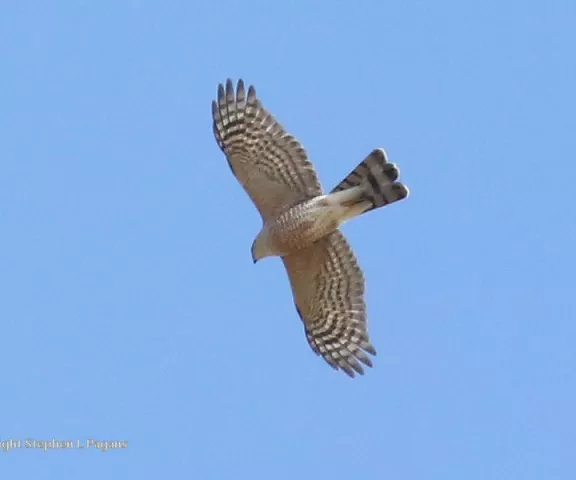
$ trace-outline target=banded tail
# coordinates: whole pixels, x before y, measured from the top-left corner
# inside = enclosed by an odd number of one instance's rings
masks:
[[[394,163],[389,163],[384,149],[375,149],[343,180],[330,192],[333,193],[351,189],[359,186],[363,187],[360,191],[360,197],[356,197],[354,203],[367,202],[367,208],[363,209],[362,213],[393,203],[407,197],[409,193],[408,188],[402,183],[397,181],[399,174],[399,170]]]

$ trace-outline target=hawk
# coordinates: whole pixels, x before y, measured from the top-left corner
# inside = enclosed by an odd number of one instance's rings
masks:
[[[252,244],[253,263],[268,256],[280,256],[288,273],[296,309],[304,325],[307,340],[311,348],[336,370],[342,370],[350,376],[364,373],[362,364],[371,368],[372,362],[367,354],[376,355],[376,350],[370,342],[367,327],[363,274],[350,246],[338,227],[349,219],[407,197],[409,193],[407,186],[398,181],[399,171],[395,164],[388,162],[384,149],[375,149],[345,178],[328,195],[323,192],[315,171],[299,141],[289,134],[262,105],[252,85],[246,91],[243,81],[239,80],[235,91],[231,80],[227,80],[226,86],[218,85],[217,100],[212,102],[213,129],[217,143],[227,158],[230,168],[261,214],[264,225]]]

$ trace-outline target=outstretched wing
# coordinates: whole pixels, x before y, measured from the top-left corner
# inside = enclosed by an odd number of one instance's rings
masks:
[[[227,80],[226,87],[218,85],[218,99],[212,103],[213,125],[214,133],[218,144],[227,157],[231,169],[258,209],[264,220],[274,214],[306,199],[322,194],[322,190],[314,169],[300,143],[292,136],[285,132],[282,126],[266,110],[257,98],[254,87],[250,86],[246,95],[243,81],[239,79],[235,93],[231,80]]]
[[[312,349],[321,356],[335,369],[342,369],[353,378],[356,373],[364,374],[362,364],[372,367],[372,363],[366,352],[376,356],[376,351],[370,342],[367,330],[363,275],[352,250],[342,233],[337,230],[310,247],[294,252],[282,258],[288,273],[297,310],[304,324],[307,338]]]

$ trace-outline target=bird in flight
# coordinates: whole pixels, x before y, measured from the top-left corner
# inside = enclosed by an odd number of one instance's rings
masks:
[[[230,168],[261,214],[264,225],[252,244],[253,263],[265,257],[280,256],[288,273],[296,309],[303,323],[307,340],[311,348],[336,370],[342,370],[350,376],[364,373],[363,366],[373,366],[369,355],[377,355],[369,339],[364,296],[364,277],[352,249],[338,227],[347,220],[408,197],[408,188],[398,180],[399,171],[395,164],[388,162],[384,149],[375,149],[329,193],[324,193],[314,168],[301,144],[287,132],[262,105],[252,85],[246,91],[243,81],[239,80],[235,91],[231,79],[218,86],[217,100],[212,102],[213,130],[217,143],[227,158]]]

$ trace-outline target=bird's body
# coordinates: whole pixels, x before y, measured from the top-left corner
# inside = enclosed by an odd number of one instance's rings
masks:
[[[345,208],[332,201],[329,196],[323,195],[303,202],[292,207],[267,221],[264,225],[259,236],[266,245],[268,250],[267,256],[275,255],[284,256],[296,250],[309,247],[315,242],[337,229],[343,216]]]
[[[342,223],[363,213],[408,197],[408,189],[398,180],[399,172],[394,163],[388,163],[384,149],[373,150],[353,171],[328,194],[324,193],[303,148],[295,138],[285,132],[279,123],[266,111],[257,98],[254,88],[250,86],[247,96],[241,79],[235,92],[229,79],[225,88],[220,84],[218,91],[218,99],[212,107],[216,140],[227,157],[230,167],[259,210],[263,220],[263,226],[252,246],[253,261],[270,256],[281,256],[289,276],[295,304],[299,315],[304,324],[308,341],[313,350],[320,355],[335,369],[341,369],[351,376],[364,373],[361,364],[372,366],[371,360],[365,353],[376,354],[367,334],[364,295],[364,279],[351,248],[338,228]]]

